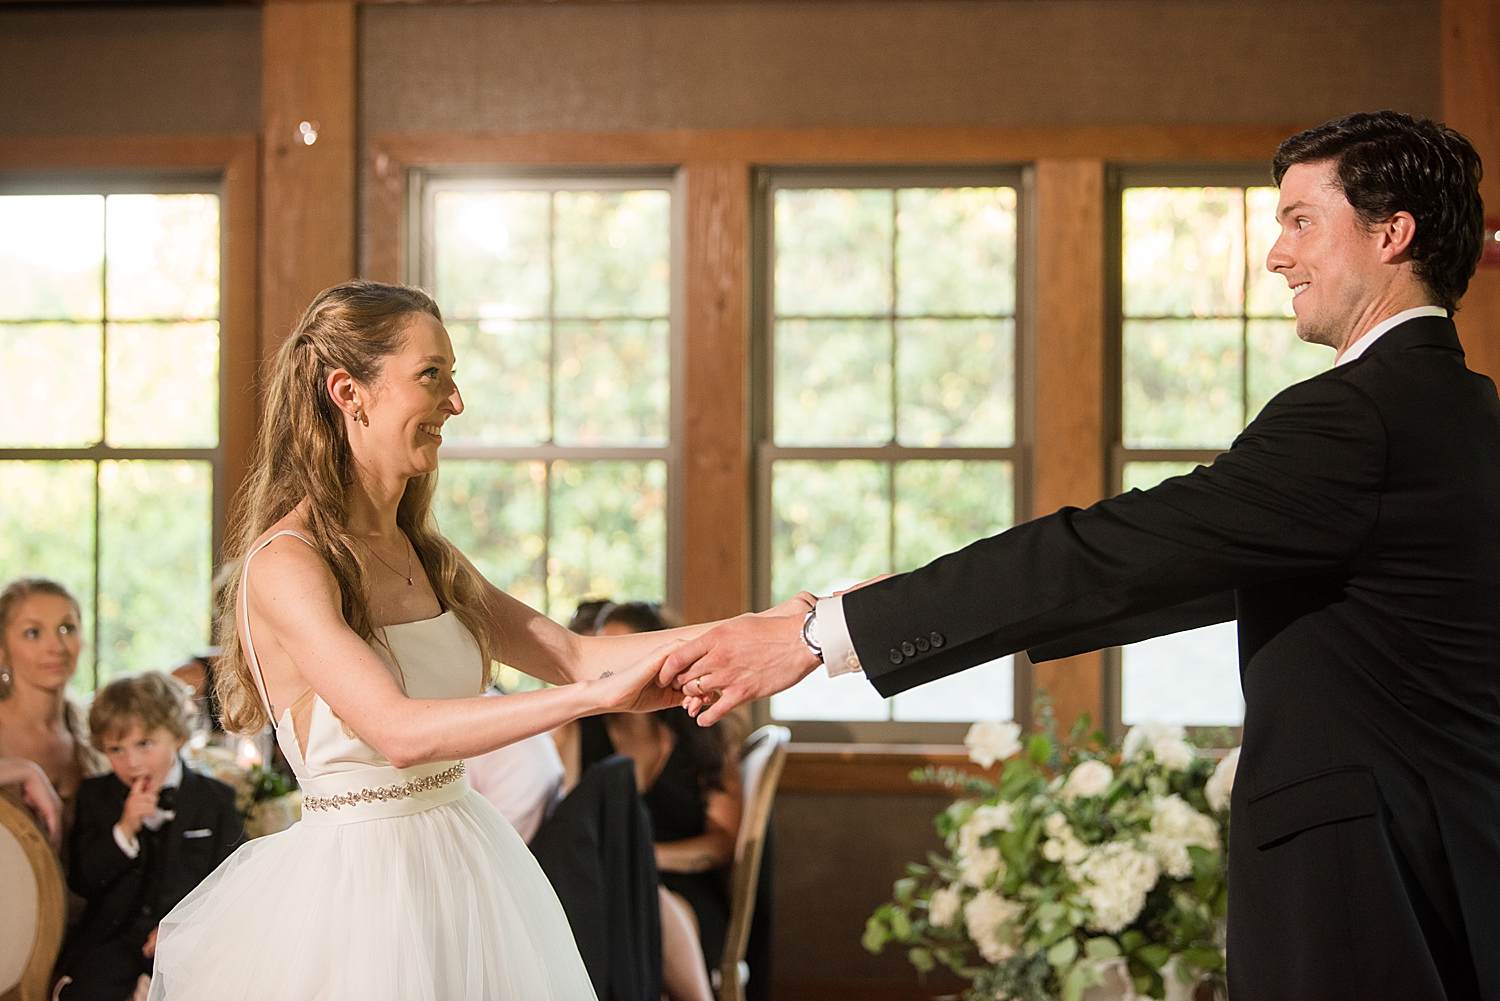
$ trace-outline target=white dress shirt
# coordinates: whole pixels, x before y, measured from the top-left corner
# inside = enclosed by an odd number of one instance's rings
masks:
[[[1379,337],[1396,326],[1416,317],[1431,316],[1448,317],[1447,310],[1440,306],[1428,305],[1403,311],[1381,322],[1353,343],[1335,363],[1335,367],[1347,364],[1362,356]]]
[[[139,855],[140,849],[138,837],[134,835],[127,837],[117,822],[112,829],[113,838],[118,847],[128,858],[133,859]],[[171,820],[175,818],[175,811],[158,809],[142,819],[142,825],[148,829],[155,831]],[[181,757],[174,759],[173,765],[162,785],[161,789],[174,788],[180,786],[183,774]]]
[[[816,607],[815,640],[821,648],[827,672],[830,677],[861,671],[862,667],[850,637],[842,604],[842,597],[819,599]],[[1391,329],[1413,318],[1427,316],[1449,316],[1444,308],[1432,304],[1405,310],[1379,323],[1350,346],[1335,364],[1340,365],[1350,363],[1365,353],[1378,338]]]

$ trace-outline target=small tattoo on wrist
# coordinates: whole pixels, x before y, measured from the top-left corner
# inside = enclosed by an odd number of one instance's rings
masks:
[[[612,676],[614,672],[606,670],[599,676],[601,680],[608,678]]]

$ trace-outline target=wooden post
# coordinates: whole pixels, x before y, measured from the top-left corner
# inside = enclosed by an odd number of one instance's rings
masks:
[[[749,334],[748,273],[750,210],[750,180],[748,163],[689,163],[686,167],[686,306],[683,455],[683,614],[689,622],[702,622],[735,615],[750,608],[749,576],[750,554]]]
[[[262,61],[263,179],[261,329],[262,359],[275,353],[317,291],[355,276],[356,16],[352,0],[269,1],[262,11]]]
[[[1474,145],[1485,165],[1485,175],[1480,188],[1489,218],[1500,216],[1500,0],[1444,0],[1441,12],[1443,113],[1446,124],[1464,134]],[[1475,274],[1455,319],[1470,367],[1500,381],[1500,269],[1482,268]]]
[[[1036,164],[1036,226],[1035,418],[1033,473],[1033,511],[1039,517],[1065,506],[1088,506],[1104,497],[1106,476],[1104,365],[1106,326],[1104,312],[1104,166],[1101,160],[1043,160]],[[1051,696],[1060,730],[1066,732],[1080,713],[1087,711],[1096,725],[1103,725],[1103,658],[1098,652],[1035,665],[1032,687]]]

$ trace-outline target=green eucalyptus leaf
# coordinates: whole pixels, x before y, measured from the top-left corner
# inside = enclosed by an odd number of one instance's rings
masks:
[[[897,940],[905,942],[909,940],[912,931],[909,917],[903,909],[893,909],[889,917],[891,933]]]
[[[1190,846],[1186,849],[1192,861],[1194,874],[1197,878],[1204,878],[1217,877],[1220,870],[1220,856],[1218,852],[1196,846]]]
[[[909,903],[918,881],[911,876],[896,880],[893,886],[893,892],[896,900],[902,903]]]
[[[1054,967],[1065,967],[1074,962],[1078,954],[1078,945],[1077,940],[1070,936],[1054,944],[1047,952],[1047,962]]]
[[[1223,957],[1217,950],[1208,948],[1189,948],[1183,950],[1180,954],[1182,961],[1191,966],[1210,971],[1220,969],[1224,964]]]
[[[1059,921],[1065,914],[1067,910],[1066,904],[1054,900],[1037,906],[1036,916],[1041,922],[1049,924]]]
[[[1078,963],[1063,977],[1062,988],[1062,1001],[1079,1001],[1087,988],[1103,982],[1102,977],[1096,968],[1092,964]]]
[[[1085,944],[1085,953],[1090,959],[1101,960],[1114,958],[1120,955],[1120,948],[1113,939],[1106,936],[1090,938]]]
[[[1051,756],[1053,747],[1052,743],[1047,737],[1040,735],[1033,735],[1028,742],[1027,753],[1032,762],[1038,765],[1045,765]]]
[[[1153,970],[1157,970],[1166,965],[1171,957],[1171,950],[1165,945],[1152,943],[1142,946],[1133,954]]]
[[[871,953],[880,953],[891,938],[890,931],[887,925],[878,913],[868,918],[862,940],[862,946]]]
[[[924,948],[917,947],[909,950],[908,955],[909,962],[921,973],[925,974],[936,966],[931,952]]]

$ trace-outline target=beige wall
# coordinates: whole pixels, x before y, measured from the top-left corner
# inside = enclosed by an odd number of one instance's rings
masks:
[[[260,126],[260,11],[252,7],[196,8],[32,8],[0,11],[0,136],[57,136],[257,132]]]
[[[734,127],[927,125],[1276,124],[1322,121],[1354,110],[1388,107],[1434,116],[1441,108],[1437,0],[936,0],[855,2],[566,5],[372,5],[361,12],[361,116],[366,131],[503,131]]]

